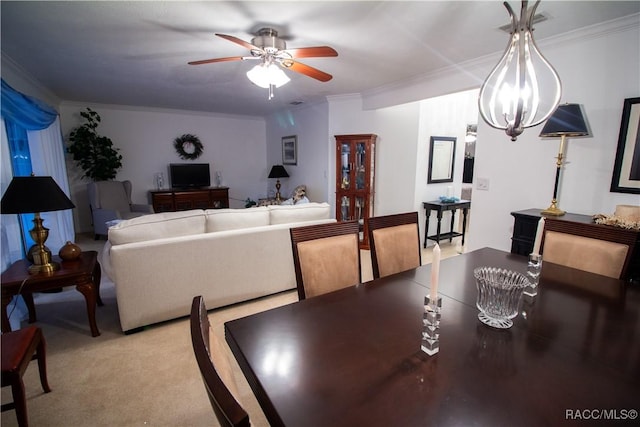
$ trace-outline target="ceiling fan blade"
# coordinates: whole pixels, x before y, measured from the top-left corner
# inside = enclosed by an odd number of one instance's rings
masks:
[[[213,63],[220,62],[239,61],[244,59],[244,57],[238,56],[234,57],[227,57],[210,59],[195,61],[188,62],[189,65],[199,65]]]
[[[287,61],[283,61],[281,64],[284,68],[303,74],[323,82],[326,82],[332,79],[332,75],[319,70],[315,68],[293,60],[289,60]]]
[[[242,46],[249,50],[255,50],[262,51],[262,49],[250,43],[238,38],[237,37],[223,34],[216,33],[215,35]]]
[[[317,46],[315,47],[308,47],[288,49],[286,51],[294,58],[320,57],[334,57],[339,55],[333,48],[326,46]]]

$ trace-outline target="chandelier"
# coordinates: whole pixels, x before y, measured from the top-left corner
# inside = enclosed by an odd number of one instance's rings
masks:
[[[492,127],[504,130],[514,142],[525,128],[535,126],[546,120],[558,106],[561,94],[561,83],[558,75],[552,66],[542,55],[536,45],[532,33],[532,22],[540,0],[536,1],[532,8],[528,9],[528,1],[522,0],[520,19],[517,19],[511,6],[505,1],[504,4],[511,18],[510,40],[502,57],[482,85],[479,95],[479,110],[483,120]]]

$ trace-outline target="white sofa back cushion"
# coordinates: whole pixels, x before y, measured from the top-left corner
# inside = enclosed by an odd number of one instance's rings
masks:
[[[297,205],[274,205],[268,206],[271,225],[320,220],[331,218],[330,211],[330,206],[327,202],[321,203],[314,203],[316,202]]]
[[[123,221],[116,225],[109,228],[108,234],[108,238],[112,246],[158,239],[199,234],[205,233],[205,215],[204,210],[197,209],[185,211],[160,213],[147,215]]]
[[[210,209],[205,211],[206,219],[206,233],[239,229],[246,228],[250,228],[269,225],[269,212],[267,207],[255,207],[257,208],[237,209]]]

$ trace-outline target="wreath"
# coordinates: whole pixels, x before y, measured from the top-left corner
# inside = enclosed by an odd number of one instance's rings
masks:
[[[174,147],[179,155],[181,159],[192,160],[196,159],[203,153],[203,145],[197,136],[189,134],[183,134],[182,136],[178,137],[174,140]]]

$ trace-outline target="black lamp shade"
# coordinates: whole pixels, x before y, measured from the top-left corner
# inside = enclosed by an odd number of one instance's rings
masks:
[[[578,136],[588,136],[590,133],[584,116],[580,104],[565,104],[559,106],[547,121],[544,126],[539,136],[542,137],[555,137],[564,135],[573,137]]]
[[[2,214],[12,214],[35,213],[71,209],[75,207],[73,203],[50,176],[28,176],[24,177],[14,177],[9,185],[0,202],[0,209]]]
[[[290,176],[282,165],[273,165],[270,172],[268,178],[285,178]]]

